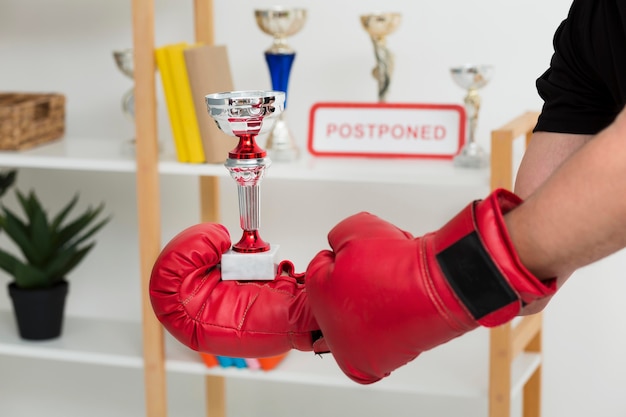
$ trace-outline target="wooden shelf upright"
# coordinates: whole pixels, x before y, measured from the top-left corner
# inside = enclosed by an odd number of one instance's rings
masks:
[[[219,177],[201,175],[199,179],[200,211],[201,221],[206,222],[220,222],[219,189]],[[194,0],[194,24],[195,40],[206,45],[214,45],[213,8],[213,0]],[[207,417],[226,417],[226,407],[225,378],[221,376],[206,375],[205,382]]]
[[[139,217],[140,271],[141,275],[143,344],[145,372],[146,411],[148,417],[167,417],[167,384],[165,370],[165,353],[163,328],[153,314],[148,294],[149,280],[152,267],[160,251],[161,229],[158,158],[158,139],[156,110],[155,61],[154,57],[155,43],[155,21],[154,0],[132,0],[135,89],[136,123],[137,198]],[[202,221],[219,221],[219,178],[212,176],[199,176]],[[214,43],[213,19],[213,0],[193,0],[194,16],[195,40],[210,45]],[[225,417],[224,377],[206,376],[207,398],[207,413],[212,417]]]
[[[489,412],[489,417],[509,417],[511,412],[511,364],[520,353],[525,352],[541,353],[542,323],[542,313],[523,317],[515,326],[510,323],[490,330]],[[539,112],[525,112],[498,129],[492,131],[491,138],[491,189],[502,188],[513,190],[513,167],[514,142],[517,138],[524,137],[526,147],[531,138],[533,129],[539,116]],[[525,384],[523,390],[523,417],[539,417],[541,413],[541,365],[539,365]]]
[[[157,126],[154,46],[154,0],[132,0],[132,21],[133,31],[136,149],[136,180],[138,217],[142,312],[145,399],[146,413],[148,417],[167,417],[167,389],[165,369],[165,351],[163,330],[152,310],[148,292],[151,269],[160,251],[161,233],[161,220],[158,163],[158,135]]]

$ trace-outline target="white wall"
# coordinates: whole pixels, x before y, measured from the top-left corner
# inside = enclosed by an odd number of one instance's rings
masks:
[[[310,16],[302,32],[289,40],[298,53],[290,84],[289,124],[304,149],[309,108],[317,101],[375,101],[377,87],[371,75],[374,59],[371,42],[359,24],[358,14],[381,9],[403,12],[403,23],[387,40],[396,57],[396,68],[388,101],[409,102],[460,103],[464,92],[453,84],[448,72],[450,66],[469,62],[494,64],[495,78],[482,92],[483,100],[478,137],[483,146],[488,147],[488,132],[522,111],[541,108],[533,83],[549,64],[554,30],[567,13],[570,0],[536,0],[514,1],[490,0],[384,1],[307,1],[283,0],[282,5],[307,7]],[[96,2],[79,0],[6,0],[0,3],[0,91],[61,91],[68,96],[67,136],[120,139],[132,136],[132,127],[120,112],[120,97],[132,84],[115,67],[110,51],[131,46],[129,1]],[[623,416],[626,410],[621,394],[626,390],[626,329],[623,297],[626,287],[622,274],[626,259],[621,253],[578,272],[547,308],[545,321],[544,416]],[[357,210],[369,209],[418,234],[440,225],[469,201],[483,195],[483,189],[435,190],[423,188],[335,185],[273,181],[269,173],[263,189],[265,238],[280,243],[285,257],[293,258],[302,270],[315,251],[325,246],[325,232],[340,218]],[[20,170],[18,183],[21,188],[35,187],[51,207],[57,207],[78,190],[84,204],[105,201],[115,220],[102,232],[96,250],[72,276],[72,290],[67,313],[135,320],[139,317],[136,237],[128,232],[135,228],[134,178],[129,174],[108,174]],[[275,4],[267,1],[215,0],[217,43],[227,45],[236,89],[267,89],[271,86],[262,53],[272,40],[257,29],[252,9]],[[198,219],[195,178],[164,177],[163,182],[164,241]],[[158,44],[192,39],[191,1],[156,0]],[[226,180],[223,184],[224,220],[231,230],[238,230],[233,184]],[[162,95],[159,130],[166,148],[172,144]],[[19,396],[9,395],[12,385],[4,383],[0,392],[0,403],[13,404],[14,416]],[[19,373],[23,362],[3,359],[0,366]],[[0,291],[0,309],[9,309],[8,298]],[[322,401],[327,390],[316,390]],[[369,409],[359,410],[365,417]]]

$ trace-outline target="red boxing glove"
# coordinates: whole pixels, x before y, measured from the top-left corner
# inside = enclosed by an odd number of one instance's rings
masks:
[[[324,340],[340,367],[351,379],[363,384],[376,382],[415,358],[422,352],[442,344],[479,326],[496,326],[512,320],[524,305],[551,295],[555,292],[555,281],[541,282],[521,264],[505,227],[503,215],[522,202],[516,195],[498,189],[485,200],[472,203],[438,231],[418,238],[368,213],[357,214],[339,223],[329,234],[329,242],[333,251],[321,251],[312,261],[306,271],[309,302],[322,331]]]
[[[273,356],[283,353],[293,348],[306,351],[312,350],[313,337],[319,329],[307,303],[302,274],[295,274],[292,262],[284,261],[279,265],[277,276],[274,281],[222,281],[219,263],[222,255],[230,248],[231,242],[227,229],[216,223],[205,223],[188,228],[171,240],[161,253],[153,267],[150,283],[150,294],[152,306],[157,317],[167,330],[182,343],[192,349],[217,355],[250,358]]]

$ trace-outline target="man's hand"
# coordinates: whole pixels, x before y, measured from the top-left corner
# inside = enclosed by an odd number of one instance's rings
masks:
[[[306,272],[309,303],[328,347],[342,370],[352,379],[363,384],[375,382],[412,360],[422,352],[442,344],[479,326],[496,326],[507,322],[518,315],[522,306],[552,295],[555,290],[554,280],[541,282],[520,263],[504,224],[503,214],[520,204],[521,200],[507,191],[497,190],[485,200],[472,203],[438,231],[418,238],[368,213],[357,214],[339,223],[328,235],[332,250],[319,253],[309,265]]]
[[[306,351],[313,350],[313,338],[320,331],[309,307],[302,274],[295,274],[292,262],[284,261],[279,265],[276,278],[272,281],[221,281],[220,256],[230,248],[231,242],[226,228],[216,223],[204,223],[186,229],[169,242],[158,258],[153,268],[150,283],[150,294],[152,305],[157,317],[167,330],[183,344],[195,350],[219,355],[251,358],[278,355],[293,348]],[[325,346],[318,342],[315,351],[326,351]]]

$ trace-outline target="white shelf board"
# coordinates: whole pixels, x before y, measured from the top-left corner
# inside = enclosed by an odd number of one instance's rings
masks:
[[[141,338],[142,334],[140,325],[131,322],[73,317],[66,316],[63,327],[63,332],[60,338],[43,341],[27,341],[19,338],[13,312],[0,312],[0,354],[24,357],[29,357],[52,360],[137,368],[143,367]]]
[[[136,164],[131,157],[122,155],[122,141],[116,140],[90,139],[62,139],[22,151],[0,151],[0,166],[4,167],[27,168],[37,168],[67,170],[126,172],[134,172]]]
[[[276,179],[343,182],[358,182],[446,186],[489,186],[489,169],[478,170],[457,168],[448,160],[440,160],[401,158],[392,159],[315,157],[304,153],[296,162],[273,162],[266,172],[264,182]],[[134,172],[137,168],[133,158],[122,153],[123,142],[119,140],[110,140],[82,138],[66,138],[24,151],[0,151],[0,167],[7,167],[114,172]],[[228,172],[222,164],[196,164],[178,163],[173,154],[162,154],[158,171],[163,174],[228,177]]]
[[[288,383],[356,388],[463,398],[486,398],[488,387],[488,330],[479,329],[423,354],[411,363],[397,370],[389,377],[378,383],[366,386],[360,385],[352,381],[341,372],[330,355],[317,356],[309,352],[292,351],[278,367],[271,371],[215,367],[209,368],[204,365],[198,353],[187,348],[168,335],[166,339],[167,360],[165,369],[170,372],[201,375],[212,375]],[[26,341],[19,338],[12,312],[0,312],[0,354],[4,355],[109,366],[116,366],[139,369],[143,367],[140,323],[69,316],[65,318],[63,333],[60,338],[48,341]],[[519,395],[525,382],[540,364],[540,356],[535,354],[524,354],[516,360],[513,369],[513,395]]]
[[[291,351],[277,368],[271,371],[252,370],[235,368],[207,367],[198,359],[197,353],[172,340],[167,343],[168,358],[167,371],[265,380],[270,381],[350,388],[372,389],[393,392],[461,398],[486,399],[488,395],[489,353],[489,334],[487,329],[479,329],[421,355],[411,363],[397,370],[381,381],[371,385],[359,385],[344,375],[330,355],[315,355],[310,352]],[[512,397],[520,394],[524,385],[540,364],[542,359],[539,354],[524,353],[517,358],[512,368]]]
[[[437,160],[404,158],[386,159],[376,158],[316,157],[309,155],[303,155],[297,161],[289,162],[273,162],[266,172],[263,181],[271,181],[275,179],[334,182],[357,182],[437,186],[472,186],[489,187],[489,169],[483,169],[473,170],[454,167],[452,162],[448,160]],[[166,174],[198,175],[211,176],[229,176],[227,169],[220,164],[183,164],[163,158],[159,168],[160,172]]]

